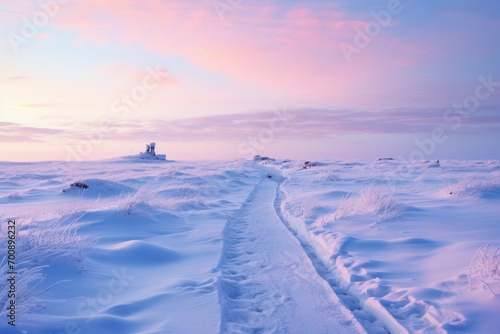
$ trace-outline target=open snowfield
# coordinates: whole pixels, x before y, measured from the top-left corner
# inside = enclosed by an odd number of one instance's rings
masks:
[[[146,161],[121,158],[111,160],[65,164],[57,162],[23,163],[0,162],[0,305],[0,333],[124,333],[312,333],[500,333],[500,161],[453,161],[406,163],[390,160],[363,162],[333,161],[304,165],[304,161]],[[15,279],[11,285],[8,262],[8,220],[15,220]],[[9,325],[9,290],[15,288],[15,327]],[[75,182],[85,183],[87,189],[71,186]]]

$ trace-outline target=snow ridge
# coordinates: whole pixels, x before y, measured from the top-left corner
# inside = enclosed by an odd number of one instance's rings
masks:
[[[282,213],[282,204],[285,196],[281,189],[281,182],[277,188],[277,192],[274,204],[276,212],[281,221],[300,243],[302,247],[310,259],[319,275],[328,283],[334,293],[342,300],[344,304],[353,314],[364,328],[371,333],[399,333],[406,334],[409,332],[400,324],[375,300],[364,301],[358,296],[347,289],[332,271],[325,265],[320,257],[315,250],[313,244],[305,239],[307,234],[302,234],[289,223]]]

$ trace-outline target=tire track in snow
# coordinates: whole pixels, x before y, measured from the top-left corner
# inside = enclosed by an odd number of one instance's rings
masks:
[[[331,288],[319,275],[298,241],[283,224],[277,215],[274,206],[278,183],[266,178],[256,186],[240,209],[229,218],[223,233],[223,249],[219,265],[220,275],[218,283],[219,300],[221,308],[221,333],[317,333],[366,333],[349,310],[345,307]]]

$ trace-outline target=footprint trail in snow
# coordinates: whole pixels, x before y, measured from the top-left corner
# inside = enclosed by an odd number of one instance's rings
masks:
[[[300,244],[283,224],[277,215],[273,205],[278,184],[274,180],[266,179],[257,185],[240,209],[229,219],[224,231],[224,245],[219,267],[221,274],[219,282],[219,298],[221,309],[221,333],[365,333],[364,329],[342,303],[328,284],[319,275]]]

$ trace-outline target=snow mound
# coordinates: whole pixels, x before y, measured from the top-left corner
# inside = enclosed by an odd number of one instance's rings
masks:
[[[136,266],[164,265],[182,258],[182,254],[162,246],[142,240],[129,240],[107,247],[97,247],[89,252],[89,257],[95,257],[102,261],[112,263],[124,264]]]
[[[439,191],[439,195],[442,197],[447,197],[454,196],[452,197],[477,198],[481,198],[500,199],[500,179],[487,179],[479,177],[466,177],[461,179],[457,182],[452,183],[446,186]]]
[[[439,160],[434,161],[436,162],[432,162],[428,163],[427,168],[440,168],[441,166],[441,165]]]

